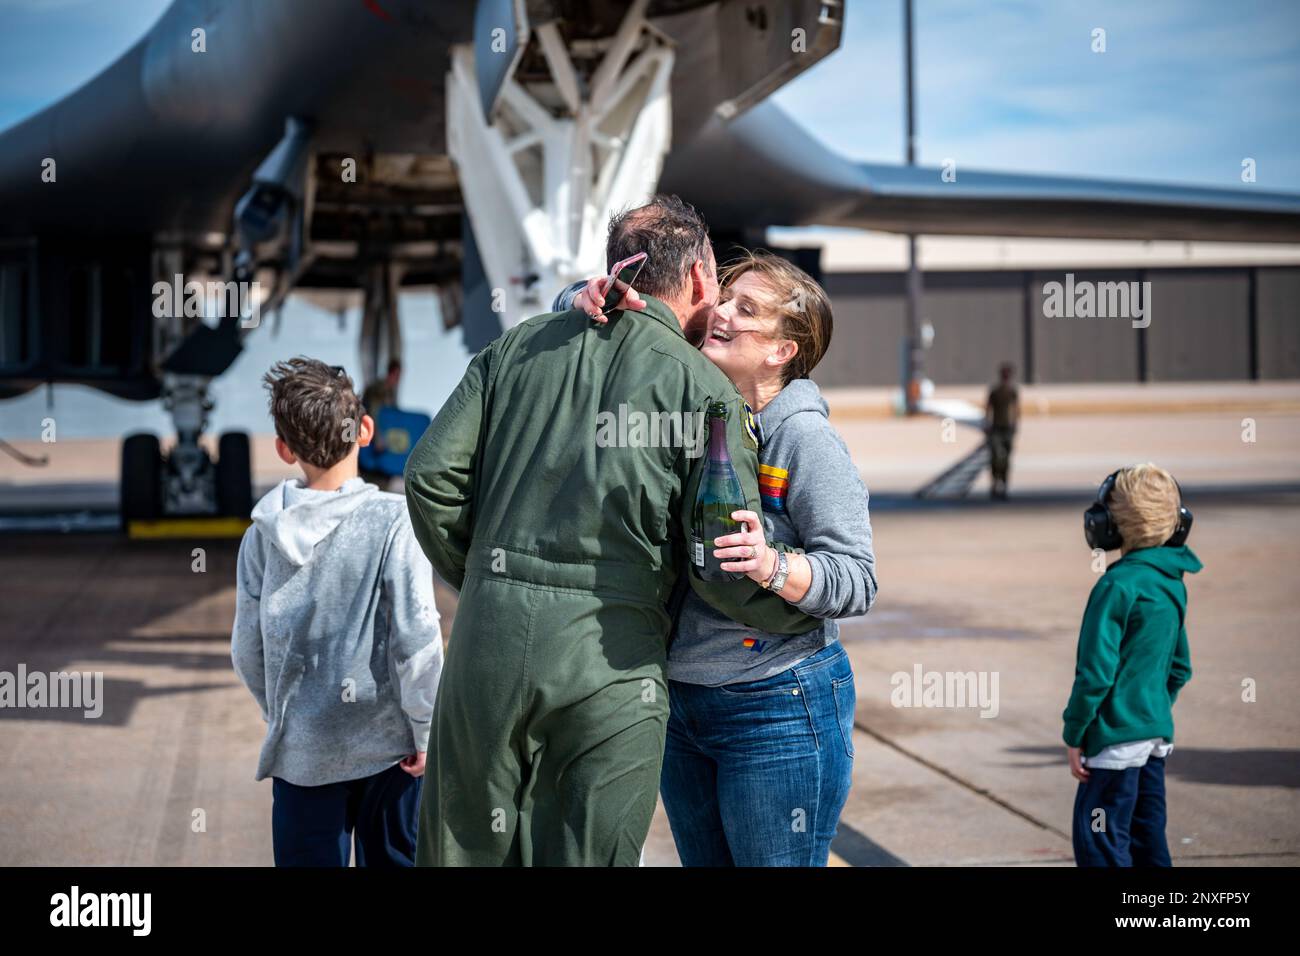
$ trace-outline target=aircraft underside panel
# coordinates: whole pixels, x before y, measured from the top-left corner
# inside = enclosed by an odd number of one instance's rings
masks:
[[[449,323],[463,322],[471,348],[547,304],[559,284],[603,269],[603,229],[609,212],[658,188],[678,193],[701,208],[717,235],[750,241],[769,225],[843,225],[911,233],[1300,242],[1300,198],[1250,188],[1210,189],[924,168],[855,163],[818,143],[764,97],[839,47],[845,10],[838,0],[454,0],[275,0],[176,0],[147,35],[90,83],[0,137],[0,395],[18,393],[44,382],[79,382],[130,398],[158,397],[164,373],[205,377],[223,372],[247,329],[152,310],[153,283],[209,279],[260,283],[263,310],[270,313],[295,288],[359,289],[370,294],[366,372],[400,349],[393,305],[401,285],[434,285]],[[486,91],[474,59],[496,55],[500,29],[503,58]],[[206,51],[194,50],[195,30],[202,30]]]
[[[0,246],[0,397],[13,397],[46,382],[69,382],[95,387],[121,398],[144,400],[158,397],[161,388],[152,368],[153,345],[150,246],[146,240],[123,241],[112,246],[46,242]]]

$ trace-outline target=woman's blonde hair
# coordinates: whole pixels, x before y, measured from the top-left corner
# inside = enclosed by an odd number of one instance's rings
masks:
[[[1111,515],[1120,534],[1126,551],[1163,545],[1175,531],[1179,519],[1180,493],[1177,483],[1171,474],[1150,462],[1124,468],[1117,474],[1108,504]]]
[[[777,337],[791,340],[797,344],[797,353],[782,369],[782,386],[797,378],[806,378],[827,352],[833,329],[833,318],[829,299],[822,287],[805,272],[787,260],[771,253],[745,251],[739,259],[729,263],[719,270],[720,286],[729,287],[743,275],[752,272],[766,280],[772,294],[763,305],[775,312],[778,319]]]

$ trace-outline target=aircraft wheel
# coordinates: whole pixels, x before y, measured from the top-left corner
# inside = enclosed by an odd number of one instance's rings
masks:
[[[120,487],[120,512],[123,531],[127,528],[129,522],[133,520],[152,520],[158,518],[161,508],[161,486],[162,458],[159,439],[154,434],[141,433],[128,436],[123,442],[122,449]]]
[[[218,457],[216,465],[216,477],[218,506],[220,515],[245,518],[249,517],[252,507],[251,455],[249,436],[244,432],[228,432],[220,436],[218,446]]]

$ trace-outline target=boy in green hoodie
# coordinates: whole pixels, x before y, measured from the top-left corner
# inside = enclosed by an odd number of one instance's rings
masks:
[[[1170,866],[1171,862],[1165,837],[1166,815],[1164,765],[1173,743],[1172,705],[1181,687],[1192,677],[1185,622],[1187,596],[1182,574],[1200,571],[1202,564],[1185,544],[1192,516],[1182,505],[1179,486],[1169,473],[1149,463],[1122,469],[1104,481],[1095,504],[1085,513],[1085,531],[1090,547],[1106,551],[1118,548],[1123,552],[1092,589],[1080,631],[1074,687],[1062,718],[1071,772],[1080,782],[1074,807],[1073,846],[1078,866]]]

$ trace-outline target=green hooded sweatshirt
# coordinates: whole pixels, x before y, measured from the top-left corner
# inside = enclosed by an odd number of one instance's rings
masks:
[[[1113,563],[1093,588],[1084,615],[1078,645],[1076,675],[1070,699],[1064,712],[1064,742],[1091,757],[1109,745],[1158,737],[1173,741],[1174,729],[1171,708],[1180,688],[1190,679],[1192,673],[1185,623],[1187,596],[1182,574],[1200,571],[1202,564],[1187,546],[1149,548],[1132,551]]]

